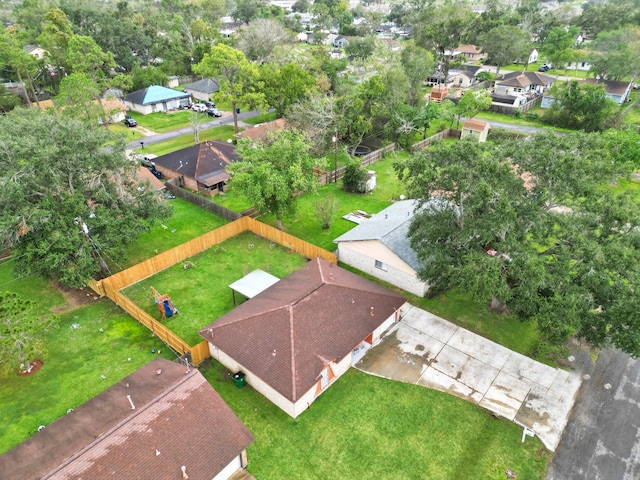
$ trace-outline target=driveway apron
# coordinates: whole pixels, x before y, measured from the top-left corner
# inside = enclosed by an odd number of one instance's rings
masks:
[[[581,375],[548,366],[506,348],[412,305],[404,314],[399,322],[392,327],[379,344],[368,351],[355,367],[364,372],[391,379],[420,385],[449,393],[474,403],[533,432],[549,450],[554,451],[559,442],[581,382]]]

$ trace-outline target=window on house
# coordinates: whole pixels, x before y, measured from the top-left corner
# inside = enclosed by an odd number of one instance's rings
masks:
[[[375,267],[384,271],[388,271],[388,265],[378,260],[375,260]]]

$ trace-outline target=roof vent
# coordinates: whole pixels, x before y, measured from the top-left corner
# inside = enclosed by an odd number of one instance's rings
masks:
[[[128,399],[131,405],[133,411],[134,409],[135,411],[135,406],[132,400],[130,395],[127,395],[127,399]]]
[[[186,466],[181,466],[182,476],[183,480],[188,480],[189,477],[188,476],[186,472]]]
[[[374,309],[373,305],[370,309],[370,316],[373,316],[371,317],[375,316]]]

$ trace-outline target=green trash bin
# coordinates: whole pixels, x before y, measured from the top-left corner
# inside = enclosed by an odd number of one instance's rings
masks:
[[[235,384],[237,388],[243,388],[245,384],[245,374],[241,372],[236,372],[232,377]]]

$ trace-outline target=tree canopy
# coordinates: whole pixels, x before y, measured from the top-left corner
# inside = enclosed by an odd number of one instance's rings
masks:
[[[76,287],[84,286],[87,280],[105,270],[105,261],[110,259],[116,262],[123,258],[126,247],[146,231],[154,220],[166,218],[171,210],[159,195],[136,177],[137,166],[125,156],[123,138],[114,136],[106,129],[64,116],[43,113],[35,109],[17,109],[0,118],[0,238],[5,248],[11,248],[15,255],[15,266],[18,274],[34,273],[58,280],[66,285]]]
[[[244,161],[232,164],[229,168],[232,172],[231,187],[239,190],[260,210],[273,213],[277,220],[278,229],[282,229],[282,217],[295,211],[297,198],[300,194],[313,191],[317,188],[317,180],[313,170],[318,161],[310,155],[310,144],[305,135],[290,130],[269,132],[266,142],[254,144],[250,139],[241,140],[237,149]]]
[[[636,260],[640,251],[640,221],[635,203],[626,195],[617,194],[602,184],[620,167],[610,160],[610,144],[599,136],[586,134],[560,135],[546,133],[496,146],[469,141],[438,144],[395,166],[399,176],[407,184],[409,194],[421,201],[409,231],[410,240],[422,264],[419,274],[435,290],[458,287],[479,300],[490,301],[493,308],[508,311],[520,319],[536,321],[544,337],[551,342],[560,342],[572,335],[584,338],[593,345],[612,345],[636,356],[640,356],[640,297],[636,294],[640,281],[640,268]]]

